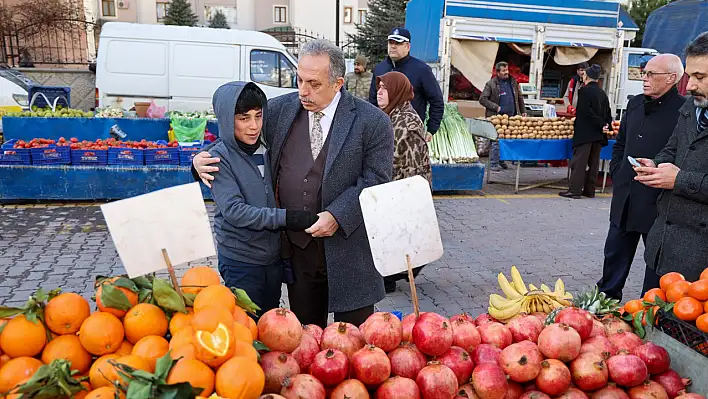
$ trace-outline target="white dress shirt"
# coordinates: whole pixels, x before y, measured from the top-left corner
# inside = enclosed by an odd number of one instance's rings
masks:
[[[320,124],[322,128],[323,136],[323,144],[326,140],[329,132],[334,119],[334,116],[339,102],[341,98],[341,93],[337,92],[331,103],[323,110],[321,111],[324,115],[320,121]],[[313,125],[314,121],[314,116],[315,112],[308,111],[309,125],[310,132],[312,132]]]

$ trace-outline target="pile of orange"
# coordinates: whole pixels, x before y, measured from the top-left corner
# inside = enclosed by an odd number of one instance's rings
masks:
[[[686,281],[682,274],[674,272],[668,273],[660,277],[660,288],[655,288],[648,291],[642,299],[629,300],[624,306],[624,310],[634,315],[638,312],[646,310],[642,301],[651,302],[655,302],[655,298],[659,298],[665,302],[674,304],[673,309],[674,314],[678,319],[689,322],[695,322],[697,328],[704,332],[708,332],[708,267],[701,274],[698,281],[692,282]]]
[[[253,343],[258,334],[257,325],[236,302],[235,296],[228,287],[221,285],[218,273],[207,266],[198,266],[187,271],[181,281],[183,292],[196,294],[193,308],[187,308],[187,313],[170,313],[151,303],[138,303],[138,295],[128,289],[114,286],[125,294],[132,306],[129,310],[107,308],[100,300],[102,288],[118,279],[107,280],[97,287],[97,311],[92,312],[88,301],[76,293],[62,293],[47,302],[43,314],[46,326],[40,321],[34,322],[22,314],[8,320],[0,320],[0,398],[26,381],[43,365],[61,358],[68,360],[81,377],[87,377],[86,390],[74,397],[90,399],[119,396],[124,397],[120,384],[127,384],[109,360],[153,373],[157,360],[169,353],[173,359],[180,359],[170,371],[167,383],[189,382],[193,387],[203,388],[201,397],[207,397],[215,393],[221,395],[220,388],[229,392],[237,392],[264,378]],[[10,394],[7,398],[20,396]],[[48,339],[47,328],[52,339]]]

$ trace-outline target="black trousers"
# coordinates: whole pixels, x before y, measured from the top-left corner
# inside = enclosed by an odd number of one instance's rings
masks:
[[[590,196],[594,196],[597,182],[599,167],[600,153],[603,146],[599,143],[589,143],[579,145],[573,148],[573,155],[571,161],[571,171],[569,183],[569,192],[576,195],[584,194]]]
[[[602,278],[597,283],[600,291],[605,293],[609,297],[622,300],[622,291],[627,280],[640,238],[646,243],[647,235],[637,232],[627,231],[611,222],[610,225],[604,249],[604,261]],[[647,268],[645,272],[645,276],[649,274],[650,270],[653,274],[653,270]]]
[[[322,240],[314,239],[303,249],[290,243],[292,256],[291,260],[295,282],[288,285],[288,292],[290,307],[302,324],[314,324],[323,328],[327,327],[327,320],[329,309],[328,305],[329,301],[328,281],[324,247]],[[335,312],[334,317],[335,321],[347,322],[359,327],[374,311],[374,304],[362,308],[344,312]]]

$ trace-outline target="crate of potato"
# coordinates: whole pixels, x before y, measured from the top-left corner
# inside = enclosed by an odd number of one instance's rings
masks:
[[[573,137],[575,117],[569,119],[563,118],[523,117],[519,116],[510,117],[506,115],[498,115],[487,118],[495,127],[498,133],[499,139],[569,139]]]

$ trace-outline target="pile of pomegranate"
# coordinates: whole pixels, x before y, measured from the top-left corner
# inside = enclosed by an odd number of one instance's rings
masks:
[[[272,350],[262,356],[261,363],[266,379],[264,393],[267,398],[352,399],[370,398],[385,399],[456,399],[465,398],[488,399],[589,399],[706,399],[701,395],[686,393],[688,382],[670,368],[671,359],[665,349],[650,342],[644,343],[624,321],[613,317],[597,320],[589,312],[575,308],[566,308],[559,312],[553,325],[544,326],[546,314],[521,314],[505,325],[484,314],[476,318],[463,314],[447,318],[435,313],[411,314],[400,320],[391,313],[377,312],[359,327],[346,323],[333,323],[325,329],[312,325],[301,326],[294,314],[284,309],[276,309],[266,313],[258,324],[260,340]]]

